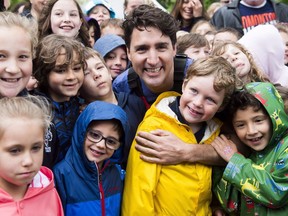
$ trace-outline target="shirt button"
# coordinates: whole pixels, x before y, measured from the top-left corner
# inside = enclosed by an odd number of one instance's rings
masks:
[[[19,206],[20,206],[21,209],[25,208],[24,207],[24,203],[22,201]]]

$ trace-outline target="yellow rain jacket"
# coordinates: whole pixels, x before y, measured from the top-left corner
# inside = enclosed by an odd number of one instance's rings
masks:
[[[136,141],[134,140],[130,151],[126,173],[122,207],[122,216],[150,215],[165,215],[182,216],[189,215],[206,216],[211,215],[210,203],[212,195],[211,188],[211,176],[212,168],[203,164],[193,163],[185,163],[177,165],[164,165],[148,163],[140,159],[140,154],[135,148]],[[195,136],[189,126],[179,122],[175,113],[170,109],[169,104],[173,102],[179,94],[175,92],[165,92],[160,95],[155,102],[147,112],[142,123],[138,126],[138,131],[149,131],[157,129],[168,130],[185,142],[193,144],[197,143]],[[215,119],[208,121],[204,136],[200,144],[210,144],[220,132],[221,122]]]

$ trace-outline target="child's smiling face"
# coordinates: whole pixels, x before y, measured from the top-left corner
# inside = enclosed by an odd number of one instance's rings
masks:
[[[59,102],[69,101],[71,97],[76,96],[83,82],[84,78],[83,63],[79,62],[78,55],[74,50],[73,55],[73,62],[66,64],[66,51],[62,48],[59,56],[57,57],[55,66],[53,70],[49,73],[48,77],[48,81],[49,87],[48,91],[51,97],[54,101]]]
[[[268,115],[264,113],[262,109],[256,110],[251,106],[250,106],[243,110],[239,109],[237,110],[233,119],[233,126],[236,133],[239,138],[243,143],[256,151],[260,151],[264,149],[268,144],[270,140],[272,135],[271,128],[272,128],[271,121]]]
[[[60,35],[66,36],[72,38],[76,37],[79,33],[79,29],[81,28],[82,22],[77,6],[74,1],[68,0],[58,0],[54,5],[51,12],[51,28],[53,33]]]
[[[30,77],[32,73],[32,48],[31,39],[28,33],[23,29],[19,27],[6,27],[2,26],[0,29],[0,97],[13,97],[18,95],[25,87],[28,82]]]
[[[97,122],[96,120],[89,128],[89,130],[100,134],[104,137],[106,138],[101,140],[97,143],[93,142],[89,139],[88,140],[87,136],[84,142],[84,151],[86,156],[89,161],[93,161],[97,163],[99,167],[101,167],[103,163],[103,161],[111,157],[113,154],[115,150],[108,148],[106,143],[107,138],[118,141],[119,141],[120,137],[119,131],[115,128],[115,124],[111,121],[103,121]]]
[[[110,52],[104,57],[106,64],[109,69],[112,76],[112,78],[116,78],[119,75],[126,69],[127,65],[128,58],[126,53],[126,49],[125,48],[120,46],[116,48]]]
[[[209,120],[213,118],[216,112],[218,111],[222,104],[225,96],[225,90],[223,89],[217,92],[214,88],[214,80],[215,78],[213,74],[203,76],[193,76],[182,88],[182,95],[180,99],[180,103],[179,108],[182,115],[187,122],[194,128],[202,125],[202,123]]]

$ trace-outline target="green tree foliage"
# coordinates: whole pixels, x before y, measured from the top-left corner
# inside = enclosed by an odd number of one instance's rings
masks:
[[[171,11],[173,7],[174,3],[175,5],[176,0],[158,0],[159,3],[165,8],[169,11]]]
[[[18,5],[18,3],[23,1],[24,2],[30,2],[27,0],[10,0],[11,4],[9,9],[13,9],[14,8],[17,3]]]

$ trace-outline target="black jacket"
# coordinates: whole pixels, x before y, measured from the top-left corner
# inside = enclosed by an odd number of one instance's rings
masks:
[[[130,149],[131,145],[136,134],[137,129],[139,124],[140,124],[143,119],[146,112],[146,108],[145,105],[141,99],[137,96],[122,92],[118,92],[120,93],[115,93],[116,96],[118,101],[118,105],[126,112],[128,119],[129,129],[129,133],[125,134],[125,142],[121,149],[121,160],[120,162],[123,169],[126,169],[127,162]]]

